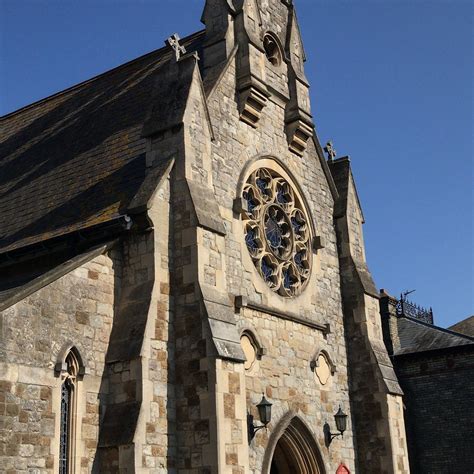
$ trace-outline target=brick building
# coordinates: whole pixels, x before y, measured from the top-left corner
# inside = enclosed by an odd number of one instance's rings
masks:
[[[400,385],[404,393],[405,416],[407,433],[407,440],[411,472],[422,474],[443,473],[467,473],[474,472],[474,429],[472,419],[472,408],[474,404],[474,337],[451,330],[434,326],[432,312],[417,307],[402,298],[398,300],[391,297],[382,290],[380,301],[384,336]],[[469,332],[469,319],[455,325]]]
[[[409,473],[401,390],[383,342],[378,293],[366,264],[362,228],[364,220],[348,158],[336,159],[329,146],[327,162],[314,128],[304,67],[305,55],[292,0],[206,0],[202,20],[206,28],[182,40],[172,36],[165,47],[1,118],[0,146],[0,370],[2,422],[0,470],[4,472],[77,473],[305,473],[358,472],[366,474]],[[259,424],[257,408],[263,394],[273,404],[270,424],[254,434],[249,415]],[[340,406],[349,417],[346,432],[329,442],[329,432],[336,432],[334,416]]]

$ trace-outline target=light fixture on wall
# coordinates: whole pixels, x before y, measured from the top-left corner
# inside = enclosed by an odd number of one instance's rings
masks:
[[[267,427],[271,420],[271,416],[272,404],[265,397],[262,393],[262,399],[257,406],[258,411],[260,420],[263,424],[258,426],[254,425],[254,417],[249,413],[247,417],[248,427],[248,435],[249,445],[256,433],[260,430]]]
[[[334,415],[337,431],[338,429],[339,433],[331,433],[330,428],[329,430],[329,425],[325,424],[326,445],[329,446],[333,439],[339,436],[343,437],[343,433],[346,431],[347,425],[347,421],[348,415],[345,414],[339,405],[339,411]]]

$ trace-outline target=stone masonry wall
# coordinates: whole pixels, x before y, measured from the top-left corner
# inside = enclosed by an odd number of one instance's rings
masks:
[[[106,255],[100,256],[68,274],[28,297],[3,312],[3,335],[8,359],[0,364],[0,409],[2,416],[0,471],[7,473],[52,473],[58,471],[59,444],[60,378],[55,376],[54,366],[63,347],[71,343],[78,348],[87,373],[78,384],[76,465],[80,467],[78,472],[89,473],[96,455],[101,400],[107,389],[107,383],[104,379],[104,361],[112,326],[113,310],[116,297],[115,290],[121,274],[121,264],[117,252],[113,251]]]
[[[179,472],[198,472],[198,468],[208,469],[209,473],[216,456],[212,453],[202,456],[206,449],[210,449],[211,437],[209,417],[213,415],[212,410],[205,415],[201,411],[201,397],[208,398],[209,386],[209,377],[208,368],[205,363],[207,352],[206,340],[203,334],[200,302],[195,296],[198,291],[196,262],[197,256],[197,230],[192,224],[192,205],[186,190],[185,180],[173,183],[174,208],[173,231],[174,264],[171,285],[172,295],[175,300],[177,317],[174,326],[176,346],[176,405],[178,453],[177,458],[177,468]]]
[[[153,222],[155,229],[152,235],[154,240],[153,253],[155,274],[154,301],[150,315],[149,329],[145,342],[144,353],[147,357],[144,372],[145,381],[142,389],[144,398],[144,409],[146,421],[142,457],[142,467],[156,473],[167,472],[171,474],[176,471],[177,455],[176,426],[175,384],[175,351],[173,313],[170,294],[170,266],[172,262],[169,239],[170,231],[170,181],[166,180],[154,199],[153,205],[149,212],[149,216]]]
[[[244,312],[238,316],[239,324],[251,323],[258,334],[266,332],[269,342],[269,354],[261,360],[262,372],[246,377],[247,408],[253,407],[260,400],[262,391],[266,391],[274,403],[275,423],[270,426],[270,431],[286,411],[293,408],[306,420],[319,444],[328,469],[336,470],[342,459],[349,467],[354,465],[354,454],[350,427],[342,442],[334,441],[328,453],[322,440],[323,426],[326,420],[334,430],[334,414],[337,410],[337,404],[342,402],[345,411],[349,413],[346,353],[340,292],[339,269],[333,220],[333,199],[326,179],[312,142],[302,158],[290,153],[284,129],[284,107],[270,100],[265,107],[256,130],[240,121],[235,96],[235,64],[232,63],[208,101],[215,134],[212,150],[214,190],[228,234],[225,239],[226,291],[232,295],[244,295],[252,301],[293,313],[299,313],[319,323],[330,323],[332,332],[325,342],[320,332],[261,313]],[[233,201],[239,194],[239,181],[246,166],[258,157],[274,156],[291,171],[307,202],[308,209],[313,218],[316,234],[323,237],[325,248],[314,255],[311,281],[301,296],[290,299],[282,298],[268,289],[255,269],[246,248],[241,220],[232,211]],[[322,343],[338,368],[331,391],[321,391],[310,368],[311,357]],[[250,445],[251,471],[260,473],[266,435],[258,433],[257,440]]]
[[[354,458],[352,428],[349,422],[345,437],[334,439],[329,450],[325,443],[324,426],[327,422],[334,433],[334,416],[340,404],[346,412],[350,412],[349,396],[347,388],[347,369],[345,363],[345,348],[342,344],[336,345],[330,334],[327,340],[320,332],[294,322],[281,320],[277,317],[256,311],[246,310],[239,315],[239,325],[242,329],[252,328],[259,342],[267,350],[259,362],[246,373],[247,406],[258,421],[258,416],[255,406],[260,400],[263,392],[273,404],[272,421],[267,430],[259,432],[250,447],[250,472],[254,474],[260,473],[270,435],[278,426],[283,417],[291,411],[305,422],[318,444],[328,472],[335,472],[342,459],[352,472],[354,468]],[[325,386],[321,384],[311,366],[310,362],[318,349],[325,350],[335,358],[336,370]]]
[[[153,228],[145,232],[132,234],[123,242],[124,268],[122,282],[122,299],[115,309],[116,327],[108,354],[109,386],[106,421],[101,428],[104,433],[100,466],[95,472],[114,473],[119,469],[123,472],[173,472],[176,466],[175,410],[174,389],[174,338],[171,318],[169,272],[170,259],[169,244],[170,209],[170,182],[166,179],[154,197],[148,213]],[[122,432],[128,433],[126,440]]]

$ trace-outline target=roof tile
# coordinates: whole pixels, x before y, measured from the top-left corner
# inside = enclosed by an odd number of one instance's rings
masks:
[[[145,162],[146,142],[140,133],[150,107],[158,69],[170,56],[169,48],[162,48],[60,93],[0,118],[0,253],[8,251],[108,221],[125,213],[129,204],[145,179]],[[198,49],[203,33],[199,32],[183,40],[188,50]]]

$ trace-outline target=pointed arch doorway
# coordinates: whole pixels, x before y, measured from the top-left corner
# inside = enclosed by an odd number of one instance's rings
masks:
[[[281,435],[274,445],[272,456],[267,462],[267,469],[262,471],[271,474],[325,474],[324,464],[318,447],[311,433],[304,423],[298,417],[294,417],[286,427]]]

